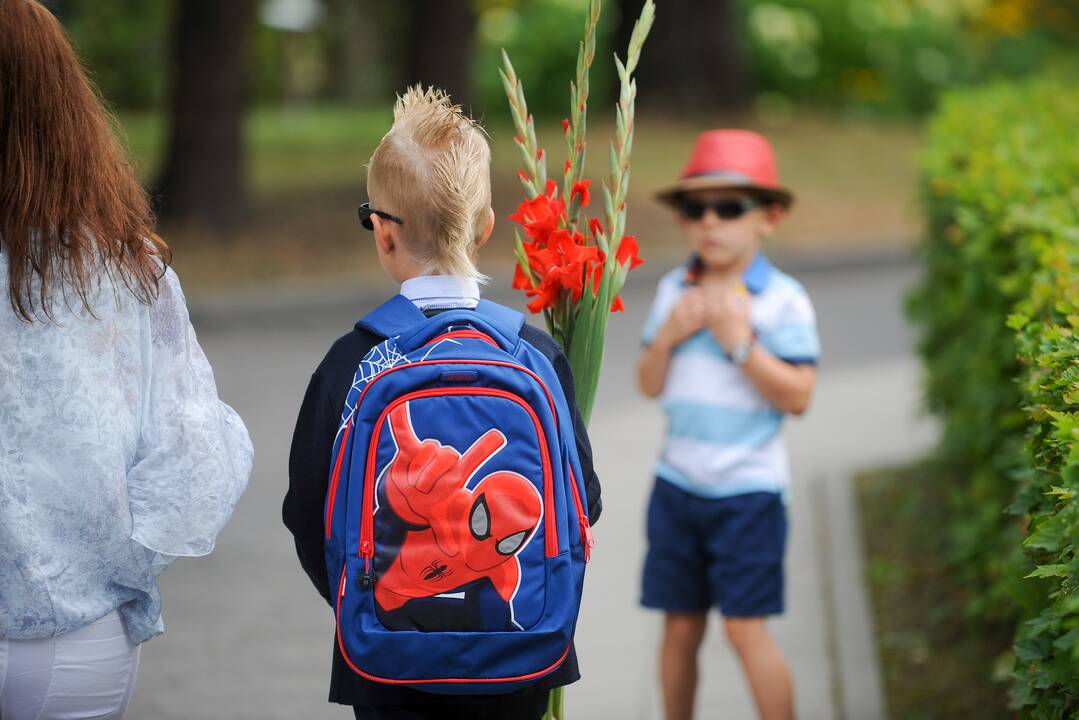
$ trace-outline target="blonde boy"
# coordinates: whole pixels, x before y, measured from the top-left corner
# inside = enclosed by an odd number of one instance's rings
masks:
[[[413,87],[397,100],[394,124],[374,152],[369,165],[367,190],[370,202],[359,206],[360,223],[373,233],[375,251],[383,271],[400,286],[400,294],[429,316],[453,308],[475,308],[480,298],[480,283],[485,279],[476,266],[477,252],[490,238],[494,223],[490,185],[490,153],[484,131],[441,91]],[[384,338],[359,325],[336,341],[313,374],[297,420],[289,462],[289,489],[283,505],[284,521],[294,536],[299,560],[315,586],[329,603],[331,596],[324,560],[323,514],[332,445],[358,362]],[[573,649],[559,668],[529,688],[503,696],[458,696],[436,695],[365,679],[348,668],[335,643],[329,700],[354,707],[356,718],[539,718],[545,712],[549,690],[580,678]],[[591,451],[583,424],[573,400],[573,384],[567,361],[556,343],[542,331],[526,324],[519,335],[549,358],[572,406],[579,454],[585,475],[590,519],[593,523],[600,513],[599,484],[592,467]]]

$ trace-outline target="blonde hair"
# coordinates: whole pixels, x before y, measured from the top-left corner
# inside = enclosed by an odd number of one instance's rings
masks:
[[[402,217],[403,245],[429,273],[472,277],[482,282],[488,279],[476,269],[474,259],[479,239],[486,228],[491,201],[490,176],[490,151],[483,128],[466,116],[444,91],[416,85],[397,98],[394,110],[394,123],[373,153],[368,167],[367,190],[373,207]]]

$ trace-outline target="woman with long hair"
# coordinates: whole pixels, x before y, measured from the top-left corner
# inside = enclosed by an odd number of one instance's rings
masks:
[[[0,0],[0,716],[5,720],[48,718],[121,718],[137,675],[138,645],[163,631],[157,576],[175,557],[205,555],[231,514],[249,478],[253,451],[246,428],[233,410],[219,400],[212,371],[196,339],[176,274],[168,268],[168,248],[155,234],[147,197],[111,131],[110,119],[57,20],[35,0]]]

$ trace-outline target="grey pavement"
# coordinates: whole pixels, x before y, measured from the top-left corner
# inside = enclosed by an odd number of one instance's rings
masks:
[[[333,627],[332,613],[311,587],[295,559],[291,539],[279,520],[291,431],[307,379],[330,343],[392,286],[387,281],[371,288],[327,287],[299,293],[190,299],[198,335],[215,369],[220,392],[245,418],[256,446],[256,464],[250,487],[212,555],[179,562],[162,577],[166,633],[144,646],[140,674],[129,716],[136,719],[351,718],[351,710],[326,703]],[[904,459],[924,451],[932,442],[935,428],[919,415],[918,370],[900,308],[903,291],[917,275],[913,264],[897,256],[873,262],[779,262],[805,283],[817,308],[824,353],[817,393],[809,414],[788,424],[787,435],[794,471],[787,581],[788,613],[771,625],[793,668],[799,717],[805,720],[873,720],[884,717],[879,670],[863,574],[859,529],[848,479],[860,467]],[[588,574],[576,641],[584,678],[566,692],[569,718],[660,718],[655,663],[660,617],[637,607],[645,506],[663,423],[659,407],[636,394],[633,377],[640,329],[657,273],[635,274],[626,291],[627,314],[611,318],[604,374],[590,432],[604,493],[604,514],[596,529],[597,545]],[[698,718],[754,718],[751,701],[740,670],[716,620],[711,624],[703,655]],[[521,307],[520,297],[496,291],[490,297]]]

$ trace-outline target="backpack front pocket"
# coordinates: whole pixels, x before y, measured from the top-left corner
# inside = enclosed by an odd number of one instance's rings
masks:
[[[558,554],[558,537],[554,521],[554,481],[549,444],[538,416],[523,399],[502,389],[441,387],[407,393],[387,405],[374,426],[368,449],[361,516],[359,554],[363,564],[358,585],[374,593],[376,617],[386,629],[431,632],[522,630],[533,626],[541,619],[546,601],[545,558]]]

